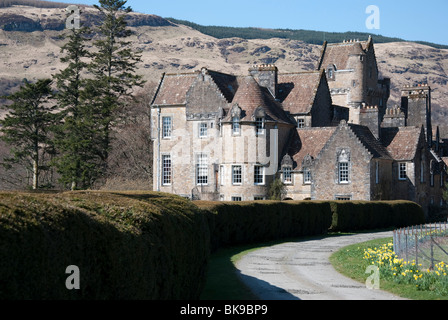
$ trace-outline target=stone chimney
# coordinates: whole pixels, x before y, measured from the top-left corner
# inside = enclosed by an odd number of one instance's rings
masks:
[[[377,106],[367,106],[364,104],[361,105],[359,116],[359,124],[368,127],[374,136],[378,139],[379,139],[380,130],[379,121],[379,111]]]
[[[254,78],[261,87],[266,87],[275,99],[277,97],[278,77],[278,69],[275,65],[271,64],[263,64],[261,65],[256,65],[250,68],[249,71],[250,75],[254,77]]]

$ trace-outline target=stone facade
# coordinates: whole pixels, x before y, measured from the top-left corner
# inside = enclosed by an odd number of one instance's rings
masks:
[[[156,93],[151,109],[154,149],[154,188],[159,191],[179,194],[189,198],[207,200],[236,201],[267,199],[271,182],[277,178],[282,179],[286,190],[286,199],[301,200],[309,199],[324,200],[389,200],[402,199],[414,201],[422,205],[426,211],[432,205],[444,205],[442,197],[443,185],[447,178],[446,159],[438,155],[446,147],[439,138],[438,130],[433,134],[431,123],[431,88],[426,85],[404,87],[402,91],[402,106],[387,107],[390,90],[390,79],[380,79],[372,39],[365,42],[349,41],[339,44],[324,44],[317,71],[281,74],[275,65],[250,66],[247,75],[230,75],[206,69],[186,74],[164,74]]]

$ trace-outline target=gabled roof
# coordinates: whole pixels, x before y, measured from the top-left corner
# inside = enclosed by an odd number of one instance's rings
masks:
[[[393,158],[398,161],[410,161],[414,159],[417,151],[418,146],[422,137],[422,134],[424,134],[422,127],[397,127],[393,128],[382,128],[381,133],[382,141]]]
[[[240,120],[252,121],[254,115],[256,110],[261,108],[265,112],[266,120],[270,120],[284,123],[293,124],[282,108],[281,104],[275,100],[269,91],[265,88],[260,86],[252,76],[245,76],[243,77],[238,77],[238,89],[231,103],[230,108],[237,105],[242,111]],[[231,115],[229,112],[223,121],[231,121]]]
[[[325,43],[322,50],[322,55],[319,61],[318,70],[325,69],[330,65],[335,65],[337,70],[343,70],[348,69],[348,60],[350,55],[356,54],[360,54],[365,53],[369,46],[371,42],[370,38],[368,41],[349,41],[341,43],[329,44]]]
[[[310,156],[315,160],[319,154],[332,135],[333,135],[337,128],[338,127],[320,127],[318,128],[311,128],[297,129],[292,132],[290,139],[290,144],[286,152],[286,153],[290,155],[293,160],[296,167],[301,168],[303,160],[306,156]]]
[[[189,73],[187,74],[166,74],[163,76],[154,100],[153,105],[163,106],[178,105],[186,105],[186,95],[189,89],[192,85],[196,79],[199,73]]]
[[[204,74],[209,75],[217,86],[227,102],[231,102],[238,88],[238,84],[236,76],[226,74],[203,68],[202,70],[190,73],[168,74],[164,74],[161,81],[153,103],[155,105],[161,106],[180,105],[185,105],[188,92],[201,73]]]
[[[306,114],[310,112],[314,102],[315,98],[323,73],[319,71],[313,72],[306,72],[286,74],[278,74],[278,99],[282,104],[285,111],[288,111],[292,114]]]
[[[375,138],[370,129],[366,126],[352,124],[348,124],[353,133],[357,136],[360,141],[369,152],[374,158],[378,158],[392,160],[392,158],[390,154],[384,145],[380,141]]]

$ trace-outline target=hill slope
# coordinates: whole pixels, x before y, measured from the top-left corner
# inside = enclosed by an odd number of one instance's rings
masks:
[[[157,16],[137,13],[132,13],[128,23],[135,32],[131,39],[135,48],[143,51],[142,60],[138,71],[154,86],[160,79],[163,72],[189,72],[205,67],[223,72],[245,75],[251,65],[261,63],[275,63],[282,72],[294,72],[314,69],[320,54],[321,46],[297,40],[281,38],[260,39],[226,38],[220,39],[200,32],[190,27],[172,22]],[[13,6],[0,9],[0,21],[12,22],[9,28],[0,23],[0,67],[2,71],[0,78],[0,94],[12,92],[24,77],[30,80],[51,76],[64,67],[59,60],[61,56],[60,49],[62,42],[58,37],[64,32],[65,12],[64,8],[39,8],[27,6]],[[448,112],[448,49],[439,49],[421,44],[406,42],[394,42],[392,43],[376,43],[375,48],[380,70],[383,76],[392,78],[392,96],[389,104],[398,104],[400,100],[400,87],[409,83],[428,82],[434,90],[433,96],[434,122],[444,126]],[[94,23],[96,10],[86,7],[82,16],[88,23]]]

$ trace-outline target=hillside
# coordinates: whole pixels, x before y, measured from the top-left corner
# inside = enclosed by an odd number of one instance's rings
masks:
[[[219,71],[245,75],[251,65],[261,63],[275,63],[282,72],[294,72],[314,69],[322,46],[285,38],[255,39],[246,39],[234,37],[220,39],[200,32],[186,25],[178,24],[158,16],[136,13],[132,13],[128,22],[135,33],[131,39],[135,48],[143,51],[142,60],[138,70],[153,87],[159,81],[163,72],[189,72],[205,67]],[[64,67],[59,61],[62,42],[58,37],[64,32],[65,12],[64,8],[39,8],[27,6],[0,7],[0,65],[2,72],[0,76],[0,94],[6,94],[15,90],[23,78],[31,80],[50,76]],[[398,104],[400,100],[399,88],[407,83],[428,82],[434,90],[433,95],[434,123],[444,126],[448,112],[448,49],[439,49],[427,45],[400,41],[389,43],[376,43],[375,48],[380,70],[383,76],[392,78],[392,96],[389,104]],[[85,6],[82,18],[90,24],[95,22],[95,9]]]

